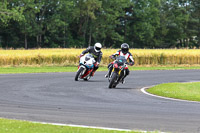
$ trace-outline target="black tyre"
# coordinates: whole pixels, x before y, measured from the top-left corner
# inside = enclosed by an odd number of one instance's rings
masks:
[[[86,78],[84,78],[84,81],[88,81],[88,79]]]
[[[84,78],[84,81],[88,81],[91,77],[86,77],[88,78]]]
[[[75,81],[79,81],[78,80],[80,76],[80,75],[84,69],[83,67],[80,67],[76,74],[75,79]]]
[[[116,87],[115,82],[117,78],[117,75],[119,75],[115,72],[114,71],[110,80],[109,88],[115,88]]]

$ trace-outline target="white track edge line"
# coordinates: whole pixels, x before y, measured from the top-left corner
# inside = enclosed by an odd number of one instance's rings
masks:
[[[30,122],[43,124],[47,124],[59,126],[63,126],[76,127],[84,128],[99,129],[105,130],[118,131],[124,131],[129,132],[134,131],[134,130],[126,129],[115,128],[101,127],[91,126],[81,125],[69,124],[55,123],[42,122],[30,121]],[[144,133],[150,132],[152,131],[135,130],[137,131]],[[165,132],[160,132],[163,133]]]
[[[47,124],[59,126],[65,126],[74,127],[87,128],[98,129],[109,130],[124,131],[128,131],[129,132],[133,130],[125,129],[111,128],[103,127],[99,127],[91,126],[81,125],[69,124],[55,123],[41,122],[30,121],[34,123]]]
[[[136,131],[144,133],[151,132],[155,132],[153,131],[148,131],[140,130],[136,130],[132,129],[134,130],[126,129],[115,128],[101,127],[91,126],[81,125],[69,124],[55,123],[46,122],[32,121],[27,120],[13,119],[6,118],[0,117],[0,118],[12,120],[18,120],[28,122],[42,124],[46,124],[58,126],[62,126],[77,127],[83,128],[98,129],[106,130],[115,131],[122,131],[129,132]],[[161,133],[166,133],[164,132],[158,132]]]
[[[154,86],[150,86],[148,87],[144,87],[140,89],[144,94],[155,97],[163,99],[177,101],[182,102],[195,103],[199,103],[200,105],[200,102],[196,101],[192,101],[179,99],[172,98],[161,96],[155,95],[147,92],[146,89],[148,89]],[[188,81],[188,83],[189,83],[189,82]]]
[[[127,129],[113,128],[105,127],[91,126],[81,125],[69,124],[55,123],[45,122],[33,121],[25,120],[17,119],[11,118],[13,119],[8,118],[0,117],[2,119],[17,120],[27,122],[42,124],[46,124],[58,126],[62,126],[75,127],[80,128],[78,127],[83,128],[98,129],[106,130],[115,131],[123,131],[128,132],[137,131],[143,133],[147,133],[147,132],[151,133],[152,132],[156,132],[154,131],[147,131],[134,129],[130,130],[132,129]],[[159,132],[157,133],[167,133],[165,132],[157,131]]]
[[[124,131],[129,132],[136,131],[144,133],[151,132],[156,132],[154,131],[148,131],[140,130],[136,130],[132,129],[134,130],[126,129],[115,128],[101,127],[91,126],[81,125],[67,124],[55,123],[41,122],[32,122],[35,123],[47,124],[54,125],[62,126],[77,127],[84,128],[99,129],[105,130],[120,131]],[[166,132],[161,132],[161,131],[158,133],[164,133]]]

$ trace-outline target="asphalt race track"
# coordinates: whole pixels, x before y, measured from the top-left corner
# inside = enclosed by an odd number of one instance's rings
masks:
[[[200,70],[161,70],[157,71],[131,71],[131,74],[128,76],[124,85],[120,84],[116,89],[108,89],[108,81],[104,78],[105,72],[97,72],[93,78],[89,81],[74,81],[75,72],[63,73],[24,74],[0,74],[0,117],[7,118],[35,121],[57,123],[82,125],[104,127],[127,129],[142,130],[152,131],[157,130],[165,132],[196,133],[200,133],[200,103],[193,103],[169,100],[154,97],[144,94],[139,90],[143,87],[170,82],[177,82],[200,81]]]

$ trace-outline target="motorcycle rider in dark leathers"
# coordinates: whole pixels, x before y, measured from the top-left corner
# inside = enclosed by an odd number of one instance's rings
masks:
[[[123,43],[121,46],[121,50],[119,50],[114,54],[110,56],[110,58],[115,59],[116,56],[123,56],[128,60],[129,58],[129,65],[132,66],[134,65],[134,60],[131,53],[129,51],[129,45],[127,43]],[[108,73],[104,76],[107,78],[109,77],[110,78],[111,73],[113,69],[113,63],[110,63],[108,66]],[[121,81],[122,81],[122,84],[126,83],[125,82],[125,80],[124,80],[127,75],[129,75],[130,72],[129,69],[125,69],[126,72],[124,77],[123,77]]]
[[[88,53],[92,54],[96,62],[94,65],[94,69],[91,74],[90,76],[94,76],[95,71],[99,68],[100,67],[98,67],[101,61],[102,55],[103,55],[101,51],[102,46],[101,43],[95,43],[95,45],[93,46],[88,47],[88,48],[81,53],[79,57],[81,57],[85,55],[87,53]]]

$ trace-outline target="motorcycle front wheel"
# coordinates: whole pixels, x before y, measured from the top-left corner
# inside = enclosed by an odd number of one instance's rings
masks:
[[[82,72],[84,69],[83,67],[80,67],[76,74],[75,79],[75,81],[78,81],[79,77],[81,76]]]
[[[115,72],[114,71],[110,80],[109,87],[110,88],[115,88],[116,87],[115,83],[117,79],[117,75],[119,75]]]

